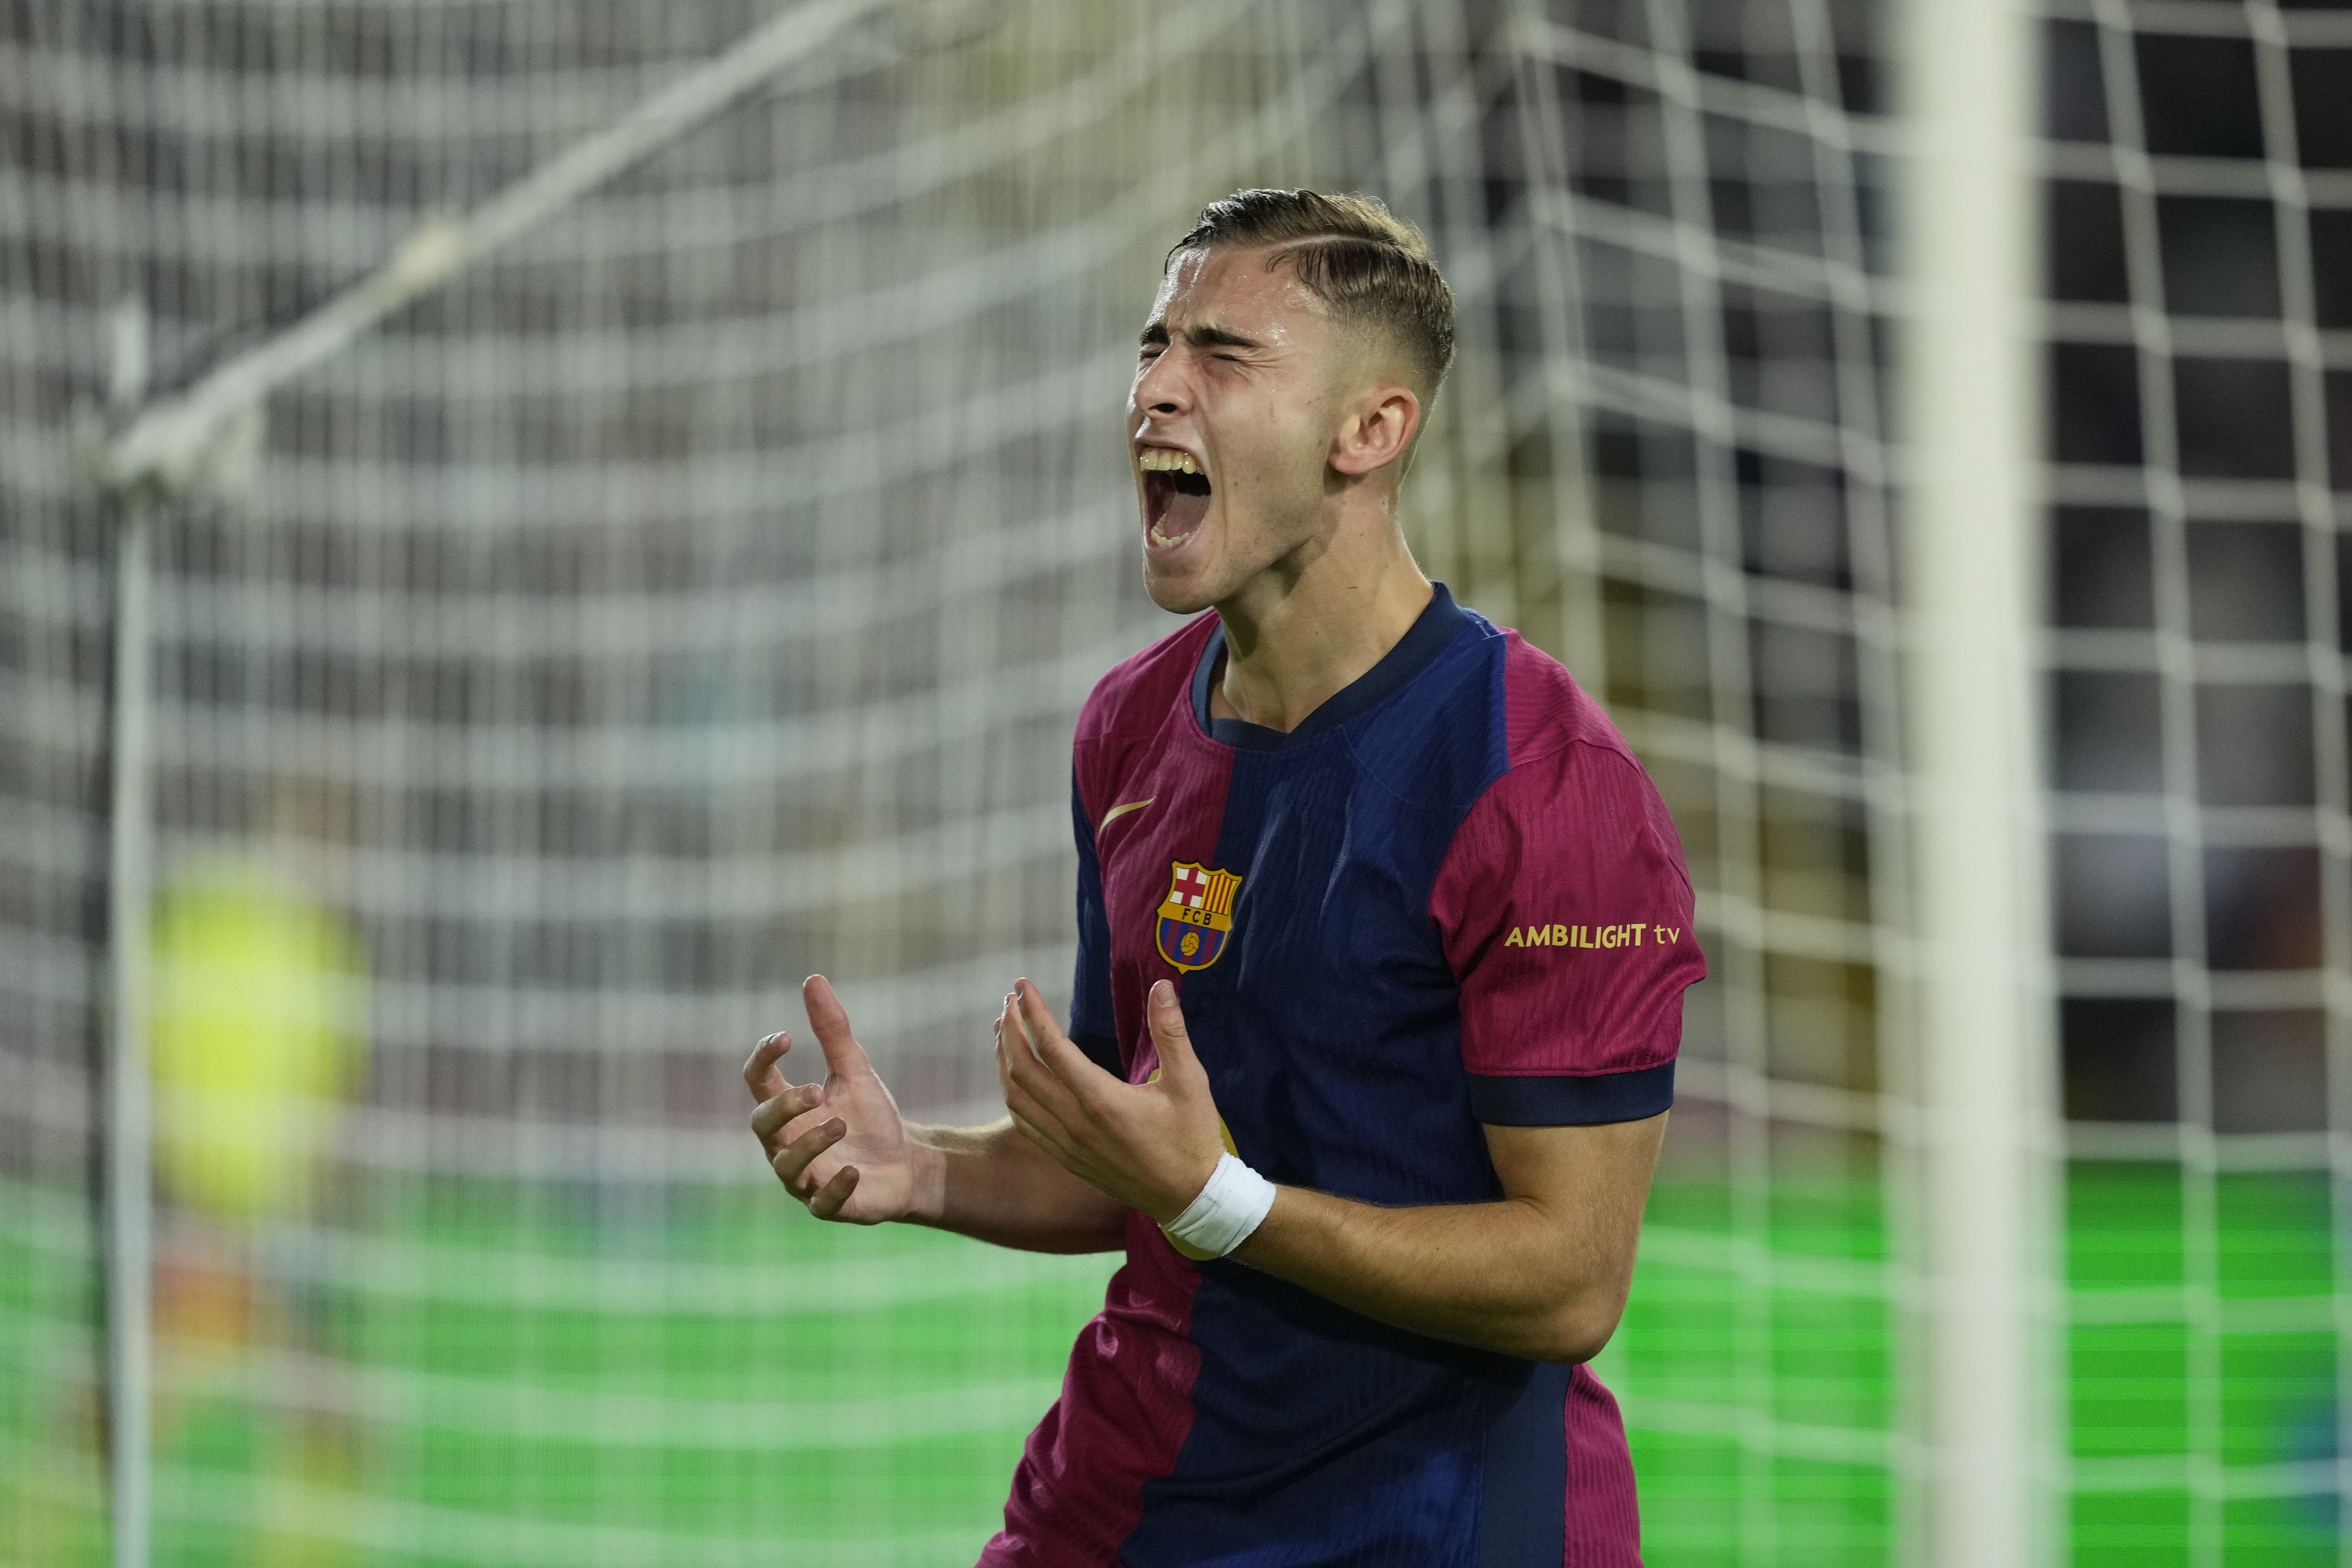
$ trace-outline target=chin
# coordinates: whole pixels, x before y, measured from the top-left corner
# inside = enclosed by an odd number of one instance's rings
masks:
[[[1143,575],[1148,596],[1161,610],[1179,615],[1193,615],[1211,608],[1216,601],[1216,596],[1189,579],[1189,575],[1155,572],[1147,561]]]

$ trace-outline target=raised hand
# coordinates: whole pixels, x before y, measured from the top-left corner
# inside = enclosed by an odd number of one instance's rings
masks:
[[[1162,1067],[1150,1082],[1129,1084],[1094,1064],[1061,1030],[1034,985],[1020,979],[997,1024],[997,1063],[1008,1109],[1022,1137],[1097,1190],[1163,1224],[1176,1218],[1202,1190],[1223,1152],[1222,1127],[1205,1070],[1192,1051],[1174,988],[1163,980],[1153,987],[1147,1004],[1148,1021]]]
[[[744,1066],[744,1078],[758,1105],[751,1124],[781,1182],[819,1218],[862,1224],[936,1217],[939,1157],[910,1135],[890,1094],[856,1039],[844,1008],[823,976],[812,976],[803,983],[803,1003],[828,1070],[824,1082],[792,1085],[782,1073],[781,1060],[792,1046],[788,1033],[781,1031],[761,1041]]]

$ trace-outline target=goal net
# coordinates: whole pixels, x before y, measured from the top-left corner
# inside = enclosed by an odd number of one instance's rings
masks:
[[[1883,1563],[1916,1541],[1903,977],[1908,892],[1893,456],[1892,33],[1874,0],[1072,4],[1069,0],[907,0],[881,6],[271,392],[243,485],[175,493],[153,511],[157,1169],[153,1537],[157,1562],[535,1564],[969,1562],[1111,1264],[809,1223],[760,1166],[737,1068],[757,1035],[799,1023],[799,978],[826,972],[910,1115],[992,1115],[987,1022],[1016,974],[1066,1001],[1071,954],[1068,731],[1094,678],[1172,624],[1141,594],[1118,420],[1138,327],[1168,246],[1202,203],[1248,183],[1370,190],[1429,230],[1462,305],[1462,352],[1408,492],[1416,552],[1465,601],[1559,653],[1612,711],[1673,806],[1696,883],[1711,977],[1690,995],[1680,1096],[1626,1322],[1600,1368],[1625,1402],[1657,1562]],[[2336,1562],[2345,937],[2343,681],[2327,441],[2346,478],[2352,153],[2319,109],[2345,71],[2340,15],[2240,6],[2052,5],[2050,71],[2053,857],[2070,1140],[2066,1397],[2052,1405],[2079,1561]],[[99,1213],[111,514],[75,459],[76,412],[105,402],[117,302],[144,303],[158,392],[183,388],[757,31],[767,4],[110,2],[0,16],[0,1563],[100,1563],[107,1552]],[[2243,82],[2228,132],[2198,82]],[[2236,295],[2258,250],[2277,287]]]

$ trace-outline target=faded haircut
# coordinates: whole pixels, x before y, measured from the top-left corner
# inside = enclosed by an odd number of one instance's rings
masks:
[[[1342,321],[1381,333],[1404,353],[1424,401],[1433,400],[1454,356],[1455,320],[1453,295],[1435,265],[1428,242],[1417,226],[1392,214],[1379,198],[1357,194],[1326,194],[1306,190],[1246,189],[1208,204],[1196,225],[1170,250],[1162,269],[1183,252],[1221,247],[1276,250],[1268,264],[1285,266]]]

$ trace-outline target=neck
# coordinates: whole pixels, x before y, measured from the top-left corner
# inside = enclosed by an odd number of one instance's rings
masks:
[[[1391,496],[1385,506],[1349,518],[1314,547],[1254,580],[1218,608],[1227,644],[1223,678],[1211,692],[1212,716],[1232,717],[1287,733],[1343,688],[1369,672],[1410,630],[1433,598],[1433,588],[1414,561],[1396,523]]]

